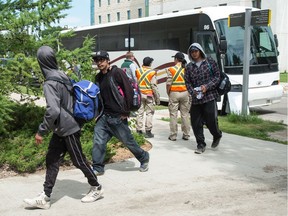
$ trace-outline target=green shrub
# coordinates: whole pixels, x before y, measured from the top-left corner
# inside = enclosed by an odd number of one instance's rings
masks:
[[[42,122],[45,109],[31,104],[30,105],[26,104],[23,105],[6,100],[5,103],[5,107],[7,107],[6,113],[5,124],[3,123],[0,127],[5,128],[6,132],[0,132],[0,167],[7,165],[14,171],[21,173],[26,173],[24,172],[32,173],[39,169],[43,169],[45,166],[45,158],[50,139],[52,135],[52,132],[45,136],[42,144],[38,145],[35,144],[35,133],[37,132],[39,124]],[[94,130],[95,122],[89,122],[84,125],[81,134],[81,141],[83,152],[87,158],[88,161],[92,161],[93,136]],[[113,137],[112,138],[107,145],[105,160],[107,163],[116,153],[116,148],[120,145],[114,145],[120,141]],[[134,136],[137,142],[141,145],[145,142],[144,136],[134,133]],[[66,154],[62,163],[65,165],[73,165],[68,154]],[[131,121],[129,123],[131,128],[135,122]],[[0,109],[0,113],[4,114],[4,111]],[[121,144],[120,147],[124,147]],[[2,107],[4,106],[4,101]]]
[[[9,128],[9,122],[13,120],[12,115],[11,115],[13,108],[12,110],[12,105],[13,105],[5,96],[1,96],[0,94],[0,136],[4,136],[8,134]]]

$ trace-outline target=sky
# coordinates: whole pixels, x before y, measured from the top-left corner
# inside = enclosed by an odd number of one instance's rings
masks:
[[[89,26],[90,24],[90,0],[72,0],[72,8],[68,10],[63,11],[63,13],[68,14],[65,18],[60,21],[60,26],[63,27],[66,25],[70,28],[77,27],[85,26]]]

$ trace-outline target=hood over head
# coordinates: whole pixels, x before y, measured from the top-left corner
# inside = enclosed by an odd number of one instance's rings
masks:
[[[199,43],[192,43],[189,47],[187,51],[187,54],[189,58],[189,60],[193,62],[193,60],[191,56],[191,51],[194,50],[199,50],[201,54],[202,57],[205,58],[206,58],[206,55],[202,47]]]
[[[51,47],[47,46],[42,46],[38,49],[37,54],[37,59],[44,77],[46,79],[49,77],[56,77],[60,78],[64,80],[68,80],[67,76],[61,71],[59,70],[55,54],[54,50]]]

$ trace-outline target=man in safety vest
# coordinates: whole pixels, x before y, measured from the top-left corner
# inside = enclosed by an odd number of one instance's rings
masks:
[[[170,134],[168,139],[172,141],[176,141],[177,133],[178,129],[177,124],[177,120],[178,110],[180,110],[181,119],[182,123],[181,124],[181,128],[183,133],[182,138],[184,140],[188,140],[190,136],[189,134],[190,130],[189,112],[190,108],[190,97],[188,92],[186,88],[184,77],[186,60],[183,53],[177,52],[174,57],[175,66],[169,68],[167,74],[166,90],[169,97],[169,102],[168,107],[170,115]]]
[[[155,110],[154,105],[155,107],[155,102],[158,106],[160,103],[160,96],[157,85],[156,73],[151,67],[151,65],[154,59],[150,57],[146,57],[143,59],[143,63],[142,67],[138,68],[136,71],[136,75],[141,93],[141,106],[138,111],[138,115],[136,118],[136,129],[138,133],[142,134],[144,132],[142,131],[144,120],[144,113],[146,109],[145,133],[145,138],[151,138],[155,135],[151,133],[152,127],[152,121]]]

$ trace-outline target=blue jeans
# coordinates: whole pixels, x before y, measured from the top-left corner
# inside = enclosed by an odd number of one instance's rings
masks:
[[[140,163],[145,162],[149,160],[149,153],[140,148],[138,144],[135,140],[129,128],[127,118],[122,120],[119,116],[115,117],[105,114],[100,117],[100,118],[97,122],[94,128],[93,151],[92,149],[93,169],[99,172],[104,172],[104,162],[106,151],[107,142],[114,136],[122,142],[132,153]]]

